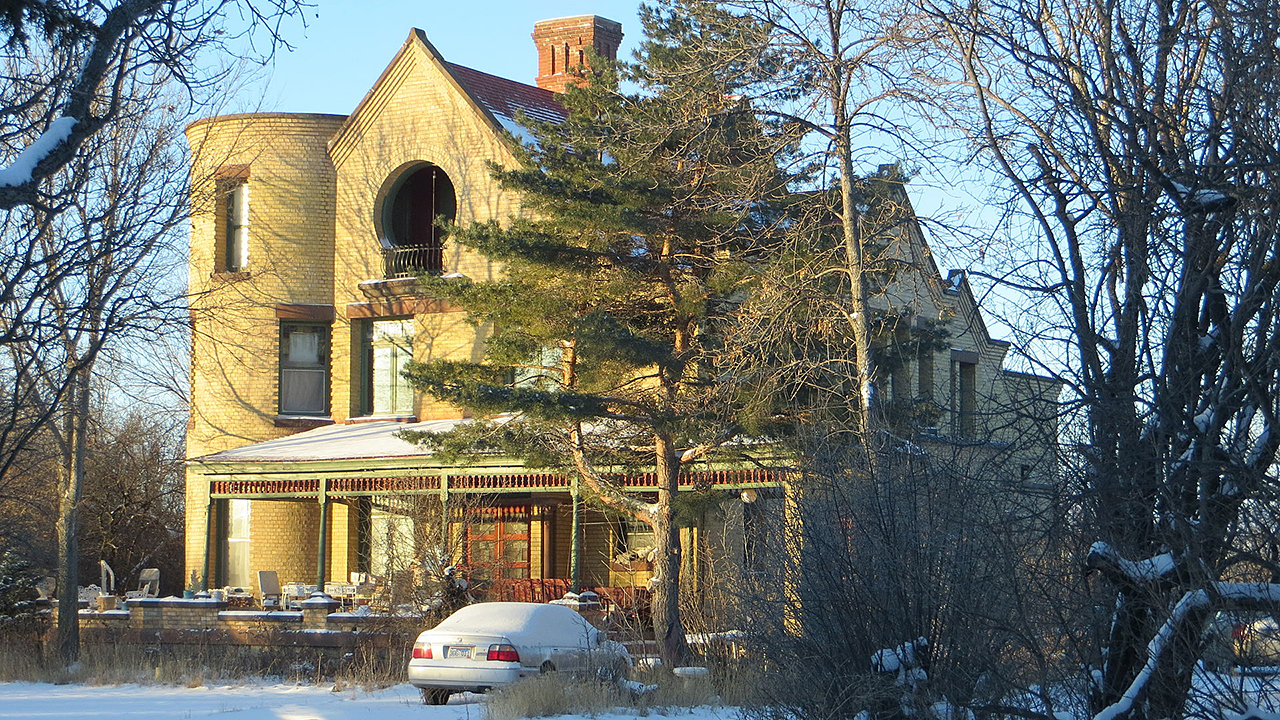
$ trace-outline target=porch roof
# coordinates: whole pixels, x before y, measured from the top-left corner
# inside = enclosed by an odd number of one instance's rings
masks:
[[[192,459],[199,462],[285,462],[425,457],[432,454],[430,450],[405,441],[396,436],[398,432],[408,430],[441,432],[451,430],[466,419],[448,419],[410,423],[395,421],[374,421],[326,426],[271,440],[222,451]]]
[[[396,434],[404,430],[447,431],[468,420],[462,418],[421,422],[373,421],[323,427],[280,438],[194,458],[188,461],[195,472],[208,480],[210,497],[303,498],[397,494],[546,492],[557,493],[576,492],[576,483],[569,474],[528,468],[518,459],[498,455],[476,458],[462,466],[440,460],[430,450],[399,439]],[[704,461],[680,474],[681,488],[712,487],[739,489],[776,485],[783,480],[784,471],[747,467],[740,461]],[[623,487],[633,491],[656,491],[656,478],[652,472],[621,472],[612,468],[606,474]]]

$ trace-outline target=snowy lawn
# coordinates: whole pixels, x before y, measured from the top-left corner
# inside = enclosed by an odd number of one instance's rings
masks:
[[[453,696],[447,706],[423,706],[418,691],[407,684],[369,693],[358,690],[331,691],[330,686],[264,685],[221,685],[212,687],[59,685],[36,683],[0,683],[0,719],[27,718],[34,720],[93,720],[97,718],[184,719],[214,717],[224,720],[353,720],[364,717],[380,720],[485,720],[484,696],[465,694]],[[672,709],[660,715],[671,720],[730,720],[738,714],[731,708]],[[630,720],[637,715],[620,710],[620,714],[595,715],[595,720]],[[580,719],[585,716],[561,716]]]

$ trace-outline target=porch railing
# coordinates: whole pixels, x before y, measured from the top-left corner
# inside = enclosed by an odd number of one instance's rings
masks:
[[[443,266],[443,247],[436,247],[403,247],[383,248],[384,278],[391,279],[413,277],[426,272],[439,272]]]
[[[543,603],[562,598],[566,592],[574,590],[571,580],[554,578],[540,579],[496,579],[482,591],[484,598],[491,601],[510,601]],[[581,590],[591,590],[599,596],[603,609],[621,613],[623,617],[644,624],[650,622],[651,590],[643,587],[625,587],[585,586]]]

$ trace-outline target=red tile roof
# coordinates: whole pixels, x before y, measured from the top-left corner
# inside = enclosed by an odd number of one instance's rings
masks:
[[[566,112],[556,99],[556,93],[536,87],[485,73],[453,63],[446,63],[449,70],[467,92],[498,119],[505,127],[514,122],[518,110],[531,118],[544,121],[559,122],[565,120]]]

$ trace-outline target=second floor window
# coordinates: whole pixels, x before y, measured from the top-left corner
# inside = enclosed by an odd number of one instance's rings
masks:
[[[388,195],[383,207],[382,230],[389,247],[384,247],[385,273],[386,278],[409,277],[424,272],[440,272],[443,268],[444,233],[439,223],[452,221],[456,214],[457,204],[453,185],[448,176],[438,167],[425,163],[399,177]]]
[[[279,412],[283,415],[327,415],[328,383],[328,359],[329,329],[326,325],[311,323],[282,323],[280,342],[280,381]]]
[[[414,412],[412,388],[402,374],[406,365],[413,358],[413,319],[401,319],[370,321],[366,327],[366,347],[364,367],[366,372],[367,412],[374,415],[410,415]]]

